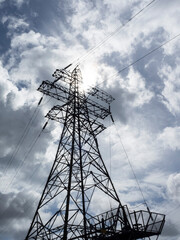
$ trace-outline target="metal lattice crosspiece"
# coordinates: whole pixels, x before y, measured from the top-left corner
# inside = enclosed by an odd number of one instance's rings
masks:
[[[57,70],[53,75],[55,78],[54,82],[46,81],[42,82],[38,90],[60,101],[61,104],[53,107],[46,116],[50,119],[55,120],[63,124],[63,128],[57,151],[54,162],[47,180],[36,211],[29,230],[25,239],[45,240],[94,239],[138,239],[160,234],[164,225],[165,215],[154,213],[149,211],[129,212],[127,206],[122,206],[113,184],[107,170],[100,153],[96,136],[106,128],[100,121],[110,115],[109,104],[114,100],[110,95],[99,89],[93,87],[86,95],[80,88],[82,79],[80,70],[77,66],[71,73],[67,69]],[[102,209],[107,209],[103,214]],[[92,99],[97,98],[98,102]]]

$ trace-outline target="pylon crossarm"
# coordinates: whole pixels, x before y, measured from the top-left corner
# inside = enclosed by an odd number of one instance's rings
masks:
[[[59,84],[54,84],[54,83],[47,80],[45,82],[44,80],[37,90],[43,93],[56,99],[66,103],[68,100],[69,94],[69,90],[68,88],[63,86]]]
[[[73,99],[74,95],[74,92],[70,93],[68,88],[65,87],[58,84],[53,84],[52,82],[48,81],[43,81],[43,82],[38,89],[38,91],[39,91],[56,99],[66,103],[69,99]],[[90,114],[98,118],[104,119],[105,118],[109,115],[110,115],[109,109],[105,107],[90,99],[86,98],[84,94],[79,94],[78,97],[80,102],[87,104],[88,109]],[[84,104],[81,104],[81,111],[84,111]]]
[[[66,112],[68,108],[68,103],[70,102],[66,103],[63,105],[57,105],[52,108],[47,114],[45,117],[50,118],[48,119],[54,120],[60,123],[64,123],[66,115],[65,117],[64,112]]]
[[[91,87],[93,88],[89,89],[88,94],[97,98],[98,99],[99,99],[109,104],[113,102],[112,101],[116,100],[111,96],[111,95],[100,89],[96,87]]]
[[[56,69],[56,71],[51,75],[55,78],[55,82],[58,82],[56,81],[60,80],[69,84],[73,81],[72,80],[71,72],[68,71],[64,69]]]
[[[60,101],[61,103],[53,107],[49,112],[46,117],[63,124],[62,132],[54,162],[50,172],[34,216],[29,230],[26,239],[63,240],[70,240],[74,239],[81,240],[105,240],[125,239],[132,240],[159,234],[163,226],[163,220],[157,215],[147,212],[134,212],[130,213],[127,207],[122,205],[116,191],[100,153],[98,142],[96,136],[105,129],[104,125],[96,120],[103,119],[110,115],[110,107],[104,106],[104,103],[109,104],[114,100],[109,94],[97,88],[93,88],[87,95],[79,89],[82,81],[80,70],[76,67],[71,73],[65,69],[61,70],[57,69],[53,75],[56,79],[52,82],[48,81],[44,81],[37,90]],[[112,205],[114,208],[109,211],[102,213],[103,209],[109,209]],[[92,100],[93,96],[98,102]],[[64,86],[65,84],[69,87]]]
[[[69,104],[72,102],[70,101],[62,105],[57,105],[52,108],[48,113],[46,116],[47,117],[52,120],[54,120],[61,123],[64,123],[65,119],[65,115],[63,113],[67,111],[69,108]],[[96,136],[103,131],[103,130],[107,128],[101,123],[94,119],[93,119],[89,121],[92,129],[93,129],[92,131],[95,135]],[[80,122],[81,120],[81,131],[86,130],[87,128],[87,120],[82,115]],[[88,135],[91,134],[91,132],[89,132]]]
[[[110,115],[109,109],[99,104],[94,101],[87,98],[86,99],[86,103],[88,110],[89,114],[91,115],[91,114],[96,117],[99,118],[104,119],[109,115]]]
[[[57,99],[63,102],[67,103],[69,99],[71,99],[73,98],[68,95],[67,96],[68,90],[61,86],[60,87],[56,85],[57,86],[52,85],[52,83],[47,83],[47,81],[46,80],[38,89],[38,90],[45,94]],[[88,99],[84,96],[79,96],[79,97],[82,102],[86,101],[89,111],[89,114],[98,118],[104,119],[105,118],[109,115],[110,115],[109,109],[99,104],[92,100]],[[83,112],[84,112],[85,108],[84,109],[84,104],[82,104],[80,109],[81,109],[80,113]]]

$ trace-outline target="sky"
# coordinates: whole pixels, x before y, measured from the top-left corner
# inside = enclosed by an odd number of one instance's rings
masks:
[[[144,202],[141,191],[150,209],[166,215],[166,223],[159,240],[180,240],[180,103],[180,48],[180,36],[165,44],[170,39],[180,34],[179,24],[180,20],[180,0],[156,0],[146,7],[151,1],[143,0],[104,0],[100,1],[90,0],[35,0],[0,0],[0,131],[0,240],[15,240],[24,239],[33,216],[45,182],[53,162],[62,128],[56,123],[50,120],[44,131],[41,131],[46,121],[44,117],[55,103],[53,99],[44,96],[41,106],[37,106],[42,94],[36,90],[43,80],[53,81],[52,75],[55,70],[63,68],[70,64],[78,64],[81,69],[85,87],[97,86],[112,95],[115,99],[110,107],[114,121],[114,125],[109,117],[105,120],[106,130],[98,136],[100,150],[122,203],[133,209]],[[159,49],[138,61],[137,60],[162,45]],[[137,180],[141,189],[139,192]],[[145,9],[137,15],[141,9]]]

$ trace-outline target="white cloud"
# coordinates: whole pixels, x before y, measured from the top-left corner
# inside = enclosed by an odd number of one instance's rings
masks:
[[[161,186],[166,187],[166,183],[165,180],[167,177],[167,173],[159,169],[155,169],[154,171],[148,173],[146,177],[145,176],[144,181],[150,184],[153,184]]]
[[[179,114],[180,112],[180,93],[179,95],[180,83],[179,79],[180,73],[180,69],[179,64],[180,60],[178,57],[176,60],[176,66],[174,67],[169,66],[171,65],[166,64],[163,66],[159,73],[160,77],[164,80],[164,84],[165,84],[162,94],[165,98],[165,100],[162,99],[162,100],[172,114]]]
[[[159,112],[154,109],[153,118],[147,111],[147,107],[151,107],[151,100],[157,101],[156,94],[153,88],[148,88],[148,82],[147,78],[149,60],[137,70],[136,65],[126,74],[117,80],[111,76],[115,75],[116,70],[143,55],[142,49],[151,49],[152,45],[160,43],[178,30],[179,26],[179,11],[177,7],[178,1],[159,1],[127,26],[116,35],[111,38],[99,48],[95,54],[91,54],[82,61],[82,72],[87,84],[105,81],[101,86],[110,90],[113,96],[117,95],[120,99],[114,109],[117,122],[121,121],[121,127],[118,123],[118,130],[130,160],[137,175],[146,198],[150,200],[154,208],[163,213],[165,208],[173,207],[168,199],[177,199],[179,195],[179,174],[170,172],[164,161],[164,149],[170,154],[172,150],[176,153],[180,148],[179,144],[180,132],[179,127],[172,127],[173,122],[163,120],[163,126],[157,127],[152,134],[149,129],[157,123],[151,119],[159,119]],[[28,105],[29,115],[40,96],[35,90],[43,79],[51,79],[51,74],[57,68],[64,67],[77,57],[81,56],[98,43],[135,13],[146,4],[141,1],[124,1],[120,4],[116,1],[95,2],[95,8],[92,1],[71,1],[64,6],[73,11],[71,15],[66,16],[68,26],[63,25],[65,21],[56,16],[51,27],[54,29],[54,22],[58,23],[59,32],[50,37],[49,32],[53,31],[46,28],[46,22],[52,19],[41,19],[43,23],[43,30],[39,28],[41,14],[37,13],[38,17],[32,28],[30,25],[33,20],[24,15],[18,18],[10,15],[2,17],[2,22],[8,29],[11,42],[10,48],[3,57],[6,66],[0,65],[1,80],[0,97],[3,104],[9,103],[1,130],[2,138],[2,156],[8,156],[20,135],[16,134],[22,131],[23,122],[27,122],[27,114],[25,110]],[[8,192],[16,191],[17,206],[23,208],[23,204],[17,191],[33,189],[29,195],[40,197],[39,184],[47,177],[57,146],[52,142],[58,139],[59,130],[53,128],[52,135],[42,134],[42,142],[37,143],[28,160],[11,187]],[[110,128],[112,149],[111,169],[112,173],[112,178],[123,202],[130,202],[133,206],[133,201],[141,202],[142,198],[139,193],[129,165],[115,129]],[[178,58],[174,57],[177,67],[167,61],[162,68],[157,60],[153,62],[158,65],[159,75],[165,84],[162,93],[166,101],[163,102],[174,116],[179,113],[180,100],[178,93],[179,84],[177,80],[179,75]],[[18,165],[23,159],[24,147],[21,148],[22,152],[18,154],[13,166],[8,172],[6,179],[9,183]],[[105,160],[108,165],[108,134],[104,133],[100,141]],[[164,47],[163,54],[159,52],[160,59],[166,56],[170,57],[177,53],[170,43],[169,47]],[[36,134],[43,120],[41,115],[33,124],[33,130]],[[11,216],[14,231],[21,231],[21,227],[15,219]],[[101,208],[99,199],[94,201],[94,206]],[[145,119],[141,116],[146,113],[150,124],[146,124]],[[19,7],[27,1],[15,1]],[[166,197],[164,191],[168,177],[167,187],[168,193]],[[35,135],[31,134],[28,138],[30,143]],[[110,60],[104,63],[105,56],[110,56]],[[11,120],[9,124],[4,127],[4,121]],[[44,113],[48,111],[49,106],[45,105]],[[157,85],[156,78],[151,80]],[[42,33],[45,28],[47,35]],[[166,205],[161,203],[166,200]],[[31,217],[28,212],[29,222]],[[16,235],[16,239],[22,239]],[[53,16],[57,15],[53,11]],[[153,55],[152,59],[157,57]],[[6,196],[11,199],[10,195]]]
[[[3,24],[8,23],[8,28],[10,32],[7,34],[14,33],[14,31],[16,31],[21,29],[22,30],[28,29],[29,25],[25,20],[24,18],[16,18],[18,17],[4,15],[2,18],[2,20],[1,20]]]
[[[1,76],[0,83],[0,97],[5,106],[8,105],[13,109],[16,110],[21,107],[27,102],[28,103],[36,101],[36,98],[33,90],[31,95],[27,94],[28,92],[29,94],[29,90],[25,89],[18,90],[18,86],[17,88],[18,82],[17,83],[16,81],[17,85],[13,83],[14,81],[10,80],[14,77],[13,73],[12,75],[8,72],[6,68],[3,67],[1,61],[0,63],[0,72]]]
[[[11,77],[8,72],[6,68],[3,67],[1,61],[0,63],[0,73],[1,77],[0,82],[0,97],[5,106],[9,105],[11,107],[15,110],[19,109],[18,108],[23,106],[26,100],[27,92],[27,90],[23,89],[20,92],[14,83],[11,81]]]
[[[2,66],[2,62],[0,60],[0,86],[1,84],[0,90],[0,94],[1,102],[2,100],[5,104],[7,101],[8,94],[12,92],[13,91],[17,91],[16,87],[14,87],[14,86],[11,82],[9,78],[9,75],[7,69],[6,69]]]
[[[20,7],[25,3],[28,3],[30,1],[28,0],[13,0],[14,4],[19,8]]]
[[[150,165],[159,160],[160,156],[160,153],[158,147],[156,143],[156,136],[150,133],[146,130],[145,129],[143,130],[134,126],[135,127],[129,126],[123,127],[117,126],[118,130],[119,133],[122,139],[123,144],[126,150],[130,160],[132,164],[135,169],[146,169],[151,166]],[[118,136],[116,134],[116,140],[117,140],[116,144],[119,145],[120,143]]]
[[[51,38],[53,37],[46,38],[42,35],[39,33],[35,33],[34,31],[30,30],[30,31],[26,33],[22,33],[21,35],[18,35],[12,38],[11,45],[12,48],[22,48],[24,51],[29,45],[31,48],[39,45],[44,46],[44,45],[47,46],[48,44],[47,40],[49,40],[49,43],[53,44],[54,42],[55,44],[55,39]]]
[[[9,194],[0,194],[1,198],[1,217],[3,217],[3,221],[2,219],[0,220],[1,224],[0,230],[2,234],[2,230],[3,231],[8,233],[8,222],[9,224],[10,222],[12,231],[11,230],[11,235],[22,232],[24,235],[24,227],[28,227],[29,223],[29,219],[28,219],[32,214],[31,212],[34,207],[32,203],[33,198],[32,194],[31,196],[27,193],[20,193],[16,194],[12,193]],[[32,199],[31,200],[31,201],[28,200]],[[26,214],[23,213],[27,212],[26,213]],[[22,224],[17,224],[20,223]]]
[[[167,181],[167,189],[170,200],[171,199],[178,201],[180,204],[180,173],[174,173],[170,175]]]
[[[180,127],[166,127],[163,131],[163,132],[159,134],[158,138],[163,145],[164,149],[170,149],[174,151],[176,150],[180,150]]]
[[[136,72],[132,69],[131,68],[127,77],[123,79],[121,77],[121,85],[122,87],[127,89],[130,93],[134,93],[136,96],[133,102],[132,103],[134,107],[141,106],[150,101],[154,95],[154,93],[147,89],[146,88],[145,83],[145,79],[141,76],[139,72]]]

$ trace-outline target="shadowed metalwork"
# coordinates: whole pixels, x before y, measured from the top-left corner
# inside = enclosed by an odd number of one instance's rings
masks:
[[[82,79],[80,70],[77,66],[71,73],[67,68],[60,70],[57,69],[53,75],[55,82],[43,81],[38,90],[60,101],[62,105],[57,105],[52,108],[47,115],[48,118],[63,124],[63,128],[55,159],[42,194],[28,233],[25,239],[35,239],[54,240],[61,239],[65,240],[70,239],[135,239],[148,237],[160,234],[164,225],[165,215],[145,211],[129,212],[127,206],[122,206],[120,200],[109,175],[100,153],[97,139],[97,135],[105,129],[104,125],[100,122],[110,114],[109,105],[114,99],[108,94],[97,88],[93,88],[86,93],[81,89]],[[107,211],[103,213],[102,209]]]

